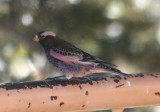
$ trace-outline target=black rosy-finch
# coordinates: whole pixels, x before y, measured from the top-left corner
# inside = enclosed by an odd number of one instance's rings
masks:
[[[121,75],[125,76],[128,75],[115,68],[117,66],[108,63],[96,57],[91,55],[76,47],[68,42],[61,39],[54,33],[50,31],[41,31],[43,32],[39,32],[33,39],[35,41],[40,43],[44,49],[47,57],[49,61],[52,65],[56,67],[65,74],[66,78],[69,79],[73,77],[81,77],[85,76],[89,74],[98,73],[113,73],[117,75]]]

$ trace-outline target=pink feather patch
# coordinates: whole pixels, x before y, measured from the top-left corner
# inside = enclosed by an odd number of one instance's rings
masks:
[[[81,59],[80,56],[65,56],[56,52],[52,50],[50,50],[50,55],[57,59],[58,59],[65,62],[77,62]]]

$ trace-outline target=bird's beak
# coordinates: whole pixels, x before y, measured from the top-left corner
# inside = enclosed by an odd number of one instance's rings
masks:
[[[38,36],[36,35],[33,39],[33,41],[38,42],[39,40]]]

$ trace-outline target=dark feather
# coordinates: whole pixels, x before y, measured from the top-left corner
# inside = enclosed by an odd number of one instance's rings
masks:
[[[89,54],[83,51],[83,60],[80,61],[88,62],[92,62],[104,65],[104,66],[113,67],[118,67],[115,65],[111,64],[104,61]]]
[[[67,54],[69,56],[73,56],[80,55],[84,58],[83,59],[79,61],[86,62],[93,62],[98,64],[102,64],[103,66],[114,67],[118,67],[114,65],[106,62],[89,54],[76,47],[68,42],[65,41],[60,39],[61,38],[57,38],[56,43],[55,45],[54,43],[55,49],[59,51],[59,53],[63,54]]]

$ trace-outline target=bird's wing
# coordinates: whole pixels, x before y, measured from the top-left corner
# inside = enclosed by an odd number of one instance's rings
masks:
[[[102,60],[87,53],[83,51],[83,59],[80,61],[85,62],[89,62],[105,65],[103,66],[113,67],[117,67],[117,66],[106,62]]]
[[[69,62],[76,62],[80,60],[82,60],[82,51],[73,45],[63,40],[58,39],[54,45],[50,50],[50,55],[53,56],[53,57],[58,59],[62,61]]]
[[[60,42],[57,41],[57,42],[54,46],[50,51],[50,55],[62,61],[69,62],[78,62],[83,64],[84,62],[84,64],[89,63],[89,64],[92,63],[101,64],[105,66],[112,67],[116,67],[116,66],[106,62],[87,53],[78,48],[71,44],[63,40],[58,41]]]
[[[66,62],[77,62],[82,59],[82,56],[81,55],[77,53],[67,52],[65,48],[62,50],[60,50],[56,48],[52,48],[51,50],[50,48],[50,55],[59,60]]]

